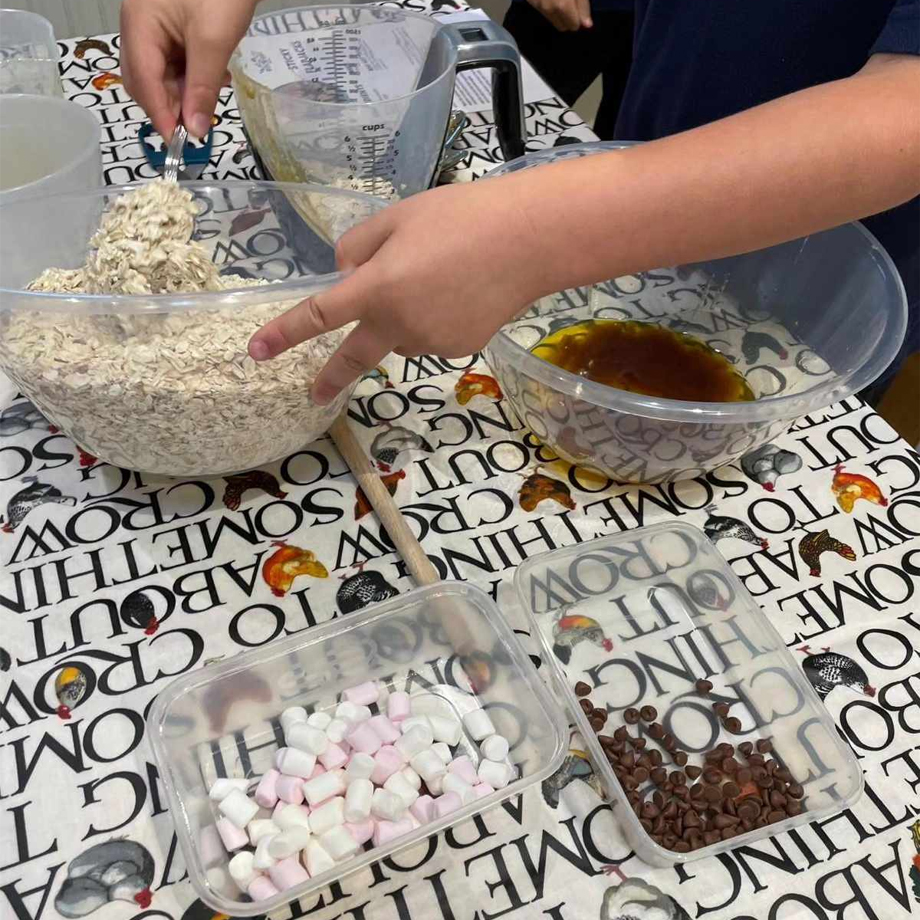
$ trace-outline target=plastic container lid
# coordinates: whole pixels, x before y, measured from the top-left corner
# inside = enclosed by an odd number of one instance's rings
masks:
[[[561,698],[565,699],[616,814],[635,852],[650,865],[666,866],[708,856],[782,832],[851,806],[864,789],[862,772],[808,680],[750,594],[702,531],[689,525],[664,523],[546,553],[523,562],[515,574],[514,585],[540,636]],[[703,755],[725,741],[733,745],[769,738],[774,750],[766,756],[779,760],[805,789],[801,814],[683,854],[661,846],[644,830],[572,690],[578,680],[589,684],[592,704],[609,712],[602,734],[613,735],[627,708],[656,707],[657,720],[689,756],[689,763],[704,766]],[[648,733],[648,724],[642,721],[627,730],[647,739],[645,751],[661,749],[667,771],[680,769]],[[731,735],[712,709],[716,702],[726,702],[742,728]],[[695,685],[702,678],[714,684],[711,691],[702,694]],[[656,787],[649,779],[638,787],[650,797]]]

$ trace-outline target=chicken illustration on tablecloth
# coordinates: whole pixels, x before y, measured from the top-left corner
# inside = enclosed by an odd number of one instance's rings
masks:
[[[741,350],[748,364],[753,364],[759,360],[761,349],[771,351],[784,361],[788,356],[788,351],[775,337],[767,333],[756,331],[746,331],[742,339]]]
[[[66,918],[80,918],[88,915],[111,901],[126,901],[144,910],[150,906],[152,895],[150,887],[153,881],[155,866],[153,858],[144,846],[128,839],[114,839],[90,847],[70,862],[67,870],[68,874],[55,898],[54,905],[59,915]]]
[[[595,619],[579,614],[568,614],[564,612],[553,625],[553,651],[556,656],[563,664],[567,664],[571,658],[573,648],[579,644],[586,641],[599,647],[609,652],[613,647],[612,641],[607,638],[601,626]]]
[[[570,748],[561,766],[554,774],[543,781],[541,787],[544,800],[549,807],[554,809],[558,807],[562,791],[571,783],[576,780],[581,780],[591,787],[598,796],[603,799],[605,794],[601,781],[595,773],[593,766],[587,753],[577,748]]]
[[[502,399],[503,395],[500,386],[494,377],[487,375],[475,373],[468,371],[460,377],[455,386],[456,401],[461,405],[466,405],[474,396],[481,395],[498,400]]]
[[[24,488],[14,494],[8,503],[6,519],[1,528],[3,532],[12,533],[30,512],[41,505],[49,503],[64,504],[74,506],[78,503],[75,497],[63,495],[58,488],[50,484],[41,482],[34,476],[22,477],[22,482],[27,484]]]
[[[398,594],[398,590],[388,583],[380,572],[371,570],[360,572],[344,579],[336,593],[336,602],[341,613],[346,614],[354,612],[371,604],[385,600]]]
[[[760,547],[765,550],[769,548],[768,540],[757,535],[749,525],[737,518],[715,514],[715,505],[710,505],[705,509],[709,514],[703,525],[703,529],[709,539],[714,543],[724,539],[737,539]]]
[[[869,684],[867,674],[857,662],[848,656],[833,652],[828,649],[816,654],[811,654],[809,646],[805,645],[797,650],[808,654],[802,662],[803,672],[823,700],[836,687],[841,686],[863,695],[874,697],[876,693],[875,688]]]
[[[827,529],[811,534],[802,539],[798,548],[799,557],[809,566],[811,576],[821,576],[821,567],[820,556],[826,552],[832,552],[849,561],[856,561],[856,555],[852,547],[838,540],[830,535]]]
[[[427,440],[421,435],[403,426],[393,425],[376,435],[371,445],[370,454],[380,469],[384,472],[389,472],[391,466],[399,455],[414,450],[418,450],[428,453],[433,453],[433,449]]]
[[[279,548],[263,563],[262,574],[264,580],[275,596],[282,597],[289,591],[295,578],[302,575],[318,578],[328,578],[328,570],[316,557],[313,552],[281,541],[274,541],[272,545]]]
[[[42,429],[55,434],[58,429],[50,424],[43,414],[29,400],[22,400],[0,411],[0,437],[10,437],[32,429]]]
[[[740,462],[743,472],[751,479],[762,486],[766,490],[772,492],[779,477],[797,471],[803,466],[801,458],[793,452],[782,449],[770,442],[742,457]]]
[[[119,614],[123,622],[130,627],[142,629],[146,635],[154,635],[157,631],[161,622],[156,615],[153,601],[141,588],[127,595],[120,604]]]
[[[277,478],[272,474],[264,470],[253,470],[246,472],[223,477],[227,483],[222,499],[225,506],[231,510],[237,510],[240,506],[243,494],[249,490],[258,489],[275,498],[282,499],[286,497],[287,493],[282,491]]]
[[[835,495],[839,506],[845,513],[852,513],[855,502],[860,499],[864,499],[882,507],[888,507],[888,501],[883,495],[878,485],[865,475],[845,472],[842,464],[838,464],[835,468],[831,489]]]
[[[73,710],[85,697],[89,687],[89,681],[86,674],[77,664],[65,664],[55,678],[54,687],[55,696],[58,702],[57,713],[58,717],[63,720],[70,720]]]
[[[642,879],[624,877],[623,882],[606,890],[600,911],[599,920],[690,920],[690,915],[674,898]]]
[[[574,510],[576,506],[571,494],[569,486],[565,483],[535,471],[526,478],[519,491],[519,504],[524,511],[533,512],[543,500],[552,500],[568,510]]]
[[[355,521],[359,520],[373,510],[372,506],[363,489],[359,486],[356,491],[356,501],[354,511]],[[391,496],[395,495],[400,481],[406,478],[406,474],[405,470],[398,470],[379,477],[381,481]]]

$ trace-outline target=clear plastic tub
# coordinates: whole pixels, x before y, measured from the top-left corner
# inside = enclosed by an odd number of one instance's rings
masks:
[[[83,265],[93,233],[116,199],[136,186],[114,187],[75,194],[17,200],[0,207],[0,366],[42,412],[87,452],[114,465],[167,476],[207,476],[254,468],[281,457],[324,434],[350,396],[351,387],[325,408],[314,405],[308,393],[315,374],[348,331],[336,329],[260,365],[246,354],[250,335],[266,321],[340,279],[335,270],[334,242],[343,232],[382,209],[386,203],[366,195],[318,187],[257,182],[190,182],[182,185],[193,193],[198,210],[193,231],[231,286],[226,290],[170,294],[104,295],[35,293],[23,289],[46,268],[76,268]],[[244,286],[256,278],[274,283]]]
[[[552,699],[520,643],[490,598],[480,590],[455,581],[418,589],[326,625],[179,678],[158,694],[149,714],[148,733],[191,881],[198,895],[213,908],[233,917],[268,913],[295,898],[303,897],[397,850],[412,845],[514,795],[549,776],[559,767],[566,753],[567,720],[560,706]],[[497,730],[511,741],[510,761],[517,767],[517,777],[507,787],[384,846],[363,851],[329,871],[271,899],[252,904],[228,883],[225,858],[205,866],[198,840],[216,821],[207,787],[218,775],[255,776],[269,768],[282,734],[278,718],[282,710],[295,704],[322,711],[334,707],[344,688],[376,679],[411,695],[434,693],[458,715],[480,706],[487,709]],[[479,749],[465,735],[459,744],[476,761]]]
[[[34,12],[14,9],[0,9],[0,93],[20,93],[63,97],[59,68],[59,53],[52,25],[48,20]]]
[[[897,355],[905,334],[907,307],[903,284],[888,254],[860,223],[852,223],[766,249],[714,261],[649,271],[546,297],[496,334],[483,351],[509,401],[534,434],[569,462],[598,471],[619,481],[658,482],[691,478],[732,461],[780,435],[798,418],[861,391],[880,375]],[[596,319],[631,319],[667,327],[699,339],[726,356],[744,376],[757,398],[753,402],[699,403],[640,395],[600,384],[555,367],[529,351],[544,336],[562,325]],[[488,173],[493,177],[567,159],[635,146],[608,142],[571,145],[528,155]]]
[[[554,551],[527,560],[517,569],[513,583],[540,636],[559,699],[565,699],[620,823],[637,854],[650,865],[665,866],[711,856],[849,808],[863,792],[863,773],[801,668],[730,567],[702,532],[688,524],[664,523]],[[655,706],[658,720],[697,766],[703,766],[701,754],[724,742],[733,744],[769,738],[777,757],[806,790],[800,815],[683,854],[658,845],[642,827],[572,690],[579,680],[591,686],[590,701],[610,713],[601,734],[613,734],[628,707]],[[730,735],[712,709],[713,702],[730,703],[729,715],[741,719],[741,731]],[[646,751],[658,748],[643,722],[626,729],[647,739]],[[708,679],[714,685],[708,696],[695,690],[698,679]],[[640,793],[656,789],[651,780],[639,786]],[[664,754],[666,770],[677,770]]]

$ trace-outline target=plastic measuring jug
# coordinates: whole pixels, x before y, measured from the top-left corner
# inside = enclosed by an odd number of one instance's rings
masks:
[[[355,189],[382,198],[402,198],[429,187],[436,177],[451,110],[456,72],[479,67],[493,68],[493,104],[500,143],[506,159],[517,157],[525,151],[520,59],[514,40],[497,24],[485,20],[447,25],[427,16],[377,6],[349,5],[296,8],[257,17],[231,59],[230,69],[244,126],[267,178]]]
[[[0,9],[0,93],[63,96],[58,64],[59,58],[58,48],[51,23],[43,17],[33,12],[13,9]]]

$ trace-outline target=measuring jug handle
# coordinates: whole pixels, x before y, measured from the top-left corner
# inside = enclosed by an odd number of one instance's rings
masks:
[[[517,46],[510,33],[490,19],[443,25],[457,51],[457,71],[485,68],[493,68],[493,109],[499,142],[505,161],[522,156],[525,152],[526,130],[524,116],[521,61]]]

